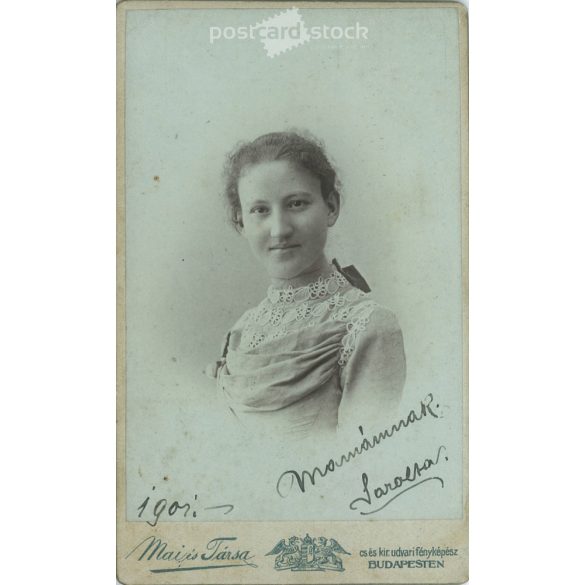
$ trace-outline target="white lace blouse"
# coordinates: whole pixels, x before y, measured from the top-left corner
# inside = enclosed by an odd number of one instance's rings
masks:
[[[256,307],[246,312],[229,332],[223,357],[216,371],[219,396],[241,427],[250,432],[297,439],[309,438],[322,433],[332,433],[341,428],[376,430],[378,424],[389,423],[401,397],[406,371],[402,334],[395,315],[371,300],[369,295],[355,287],[338,271],[334,271],[327,277],[300,288],[268,289],[267,297]]]

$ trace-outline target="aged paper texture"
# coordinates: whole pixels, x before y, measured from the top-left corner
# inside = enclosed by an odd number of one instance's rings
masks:
[[[125,2],[118,4],[118,413],[117,564],[121,584],[211,583],[464,583],[467,579],[467,327],[467,119],[467,10],[452,2]]]

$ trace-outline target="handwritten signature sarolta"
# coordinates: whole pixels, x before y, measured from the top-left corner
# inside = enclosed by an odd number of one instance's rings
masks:
[[[407,466],[403,474],[395,476],[392,480],[374,488],[370,488],[368,475],[362,472],[362,483],[364,496],[355,498],[349,505],[349,509],[357,511],[362,515],[369,515],[379,512],[404,493],[427,482],[434,481],[439,482],[442,488],[444,483],[442,478],[435,475],[423,478],[423,473],[429,470],[443,461],[448,461],[445,448],[442,444],[438,449],[435,458],[425,458],[423,462],[416,462]]]

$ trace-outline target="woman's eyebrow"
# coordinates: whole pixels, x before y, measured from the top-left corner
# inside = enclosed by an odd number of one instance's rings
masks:
[[[248,202],[246,202],[246,206],[248,206],[260,204],[266,204],[268,203],[266,200],[257,198],[259,199],[254,199]]]
[[[292,191],[294,192],[287,193],[286,198],[288,199],[292,197],[301,196],[306,196],[311,197],[315,196],[312,193],[304,191]]]

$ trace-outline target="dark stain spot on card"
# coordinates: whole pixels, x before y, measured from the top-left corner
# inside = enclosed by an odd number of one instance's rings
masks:
[[[173,356],[171,359],[173,362],[177,362],[177,358]]]
[[[154,175],[154,181],[156,182],[160,182],[160,178],[157,174],[155,177]]]
[[[163,479],[164,481],[168,481],[169,480],[168,476],[164,476]]]

